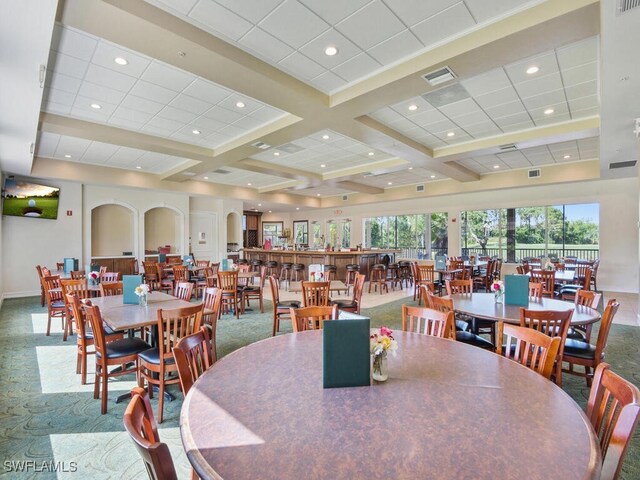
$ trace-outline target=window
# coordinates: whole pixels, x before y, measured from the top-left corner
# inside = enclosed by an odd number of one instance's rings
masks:
[[[327,220],[327,234],[328,238],[327,242],[334,248],[349,248],[351,241],[351,219],[340,219],[338,220]]]
[[[267,242],[268,239],[271,243],[272,247],[281,245],[281,240],[280,238],[283,234],[283,222],[262,222],[262,234],[263,242]]]
[[[309,225],[307,220],[302,221],[293,221],[293,227],[294,243],[301,245],[308,245],[308,227]]]
[[[562,205],[467,211],[462,212],[461,235],[463,254],[474,255],[486,255],[505,258],[509,261],[518,261],[530,257],[548,256],[558,258],[568,256],[592,260],[599,256],[599,204],[576,204],[574,205]]]
[[[375,217],[364,219],[365,247],[402,249],[402,257],[411,258],[430,258],[436,254],[442,254],[447,252],[448,237],[447,228],[448,216],[446,212],[427,214],[415,214]]]

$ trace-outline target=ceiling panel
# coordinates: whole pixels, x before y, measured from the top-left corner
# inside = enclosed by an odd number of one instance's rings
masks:
[[[253,189],[288,183],[291,180],[272,175],[253,172],[227,166],[223,166],[215,171],[209,172],[197,177],[197,179],[214,183],[218,183],[242,187],[255,188]]]

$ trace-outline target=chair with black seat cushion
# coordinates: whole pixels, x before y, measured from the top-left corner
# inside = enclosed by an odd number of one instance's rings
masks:
[[[161,442],[158,433],[157,426],[147,392],[140,387],[136,387],[131,390],[131,399],[125,411],[123,418],[123,423],[145,465],[146,470],[150,480],[177,480],[176,470],[167,444]]]
[[[455,340],[454,317],[453,311],[443,312],[430,308],[408,306],[403,304],[402,307],[402,330],[404,331],[423,334],[448,339]]]
[[[66,296],[69,294],[76,294],[81,299],[89,298],[89,293],[87,279],[61,279],[60,281],[63,299],[67,308],[65,316],[66,319],[63,337],[63,341],[67,341],[68,335],[73,335],[73,323],[76,321]]]
[[[541,283],[529,282],[529,294],[530,300],[538,301],[539,302],[542,300],[543,286]]]
[[[312,306],[299,308],[297,309],[291,308],[290,313],[292,321],[293,333],[310,330],[323,329],[323,325],[324,321],[333,320],[338,320],[338,308],[336,304],[331,306]]]
[[[57,274],[52,276],[44,276],[41,278],[42,288],[44,289],[48,313],[48,317],[46,335],[50,336],[51,319],[54,318],[61,318],[62,328],[65,333],[64,337],[66,340],[66,323],[65,325],[67,308],[64,302],[60,278]]]
[[[213,362],[217,361],[216,335],[217,329],[217,321],[220,316],[222,293],[221,289],[214,287],[208,287],[204,290],[202,303],[203,305],[203,313],[202,322],[203,326],[210,329],[211,349]]]
[[[585,272],[584,277],[580,278],[578,276],[578,282],[573,284],[569,284],[561,286],[559,290],[559,294],[562,300],[569,301],[573,301],[575,298],[577,290],[582,290],[589,291],[591,286],[591,281],[592,271],[591,267],[587,267],[584,271]]]
[[[279,332],[280,320],[284,317],[289,316],[291,308],[297,309],[301,307],[301,302],[297,301],[281,301],[279,297],[279,293],[278,278],[273,275],[268,277],[272,295],[273,315],[273,323],[272,336],[275,336]]]
[[[490,292],[491,284],[495,278],[496,264],[496,260],[488,260],[487,263],[486,269],[481,269],[479,273],[473,278],[473,282],[475,289],[482,288],[487,292]]]
[[[156,278],[158,279],[156,285],[151,288],[161,291],[165,291],[170,295],[173,291],[174,287],[175,271],[176,267],[178,269],[182,268],[186,270],[187,267],[184,267],[180,265],[174,265],[174,274],[173,278],[168,276],[165,270],[165,265],[161,263],[155,263],[156,271],[157,271]]]
[[[147,381],[150,398],[153,394],[152,385],[157,385],[159,389],[158,423],[162,423],[163,419],[164,393],[166,386],[179,383],[178,377],[169,375],[178,371],[173,356],[172,349],[180,339],[199,330],[201,326],[203,309],[203,304],[169,310],[157,309],[157,324],[158,332],[157,347],[147,349],[139,354],[140,372],[140,385]]]
[[[468,331],[462,329],[458,330],[457,325],[454,333],[456,341],[457,341],[482,348],[489,350],[493,350],[495,345],[480,336]],[[439,297],[431,293],[427,293],[426,303],[429,308],[440,311],[445,313],[450,312],[454,312],[454,303],[452,299],[443,297]]]
[[[362,295],[366,278],[364,274],[357,273],[355,278],[353,296],[351,300],[335,300],[330,303],[337,305],[340,310],[352,312],[358,314],[360,314]]]
[[[420,285],[426,285],[430,284],[433,285],[434,291],[437,290],[439,294],[442,294],[442,284],[440,281],[436,281],[435,270],[435,265],[422,265],[415,263],[415,269],[413,273],[416,275],[416,280],[414,283],[414,288],[419,294],[420,290]],[[421,303],[421,297],[418,298],[418,305],[422,304]],[[415,301],[415,295],[414,298]]]
[[[214,269],[210,266],[205,266],[201,272],[201,276],[200,274],[195,281],[195,296],[197,300],[201,295],[205,288],[215,286],[217,285],[210,285],[208,279],[213,277],[214,273]]]
[[[576,307],[581,306],[585,306],[590,308],[597,309],[599,305],[602,294],[591,290],[586,290],[578,289],[574,297],[574,303]],[[567,336],[568,339],[575,339],[588,342],[590,341],[593,324],[590,323],[586,325],[580,325],[570,326]]]
[[[560,311],[546,310],[531,310],[520,307],[520,326],[537,330],[551,337],[558,337],[561,339],[557,355],[557,360],[553,374],[555,382],[558,386],[562,386],[562,359],[568,330],[571,320],[573,314],[573,310]]]
[[[183,394],[186,395],[194,383],[214,362],[210,352],[210,345],[209,330],[202,326],[199,331],[181,338],[172,350]]]
[[[611,371],[608,363],[600,363],[596,369],[587,405],[586,413],[598,437],[603,460],[600,478],[604,480],[614,480],[619,478],[625,455],[631,443],[636,426],[640,417],[640,390],[633,384]]]
[[[261,313],[264,313],[264,308],[263,295],[266,273],[268,267],[264,265],[260,265],[259,268],[260,276],[258,285],[248,285],[243,288],[243,298],[247,306],[249,306],[249,300],[252,298],[258,299]]]
[[[387,268],[385,264],[376,264],[371,267],[369,281],[369,285],[368,292],[371,293],[372,286],[374,286],[374,291],[378,291],[378,287],[381,295],[384,289],[388,294],[389,288],[387,276]]]
[[[218,281],[217,279],[218,286],[222,291],[222,304],[221,313],[228,313],[230,306],[235,312],[236,319],[239,317],[242,301],[242,292],[239,288],[238,283],[238,270],[233,271],[218,271]]]
[[[44,307],[46,298],[45,297],[45,292],[44,287],[42,283],[43,273],[41,265],[36,265],[36,267],[38,275],[38,279],[40,284],[41,290],[41,306]]]
[[[547,297],[554,298],[555,294],[555,270],[549,270],[533,269],[530,273],[531,277],[531,281],[535,283],[541,283],[543,286],[543,296]]]
[[[562,360],[569,364],[567,369],[563,369],[563,372],[579,376],[586,378],[587,385],[590,386],[593,378],[592,368],[593,370],[604,360],[608,337],[613,319],[619,307],[619,303],[615,299],[611,299],[607,304],[600,321],[600,327],[595,347],[588,340],[570,339],[566,339]],[[574,370],[574,365],[579,365],[584,367],[584,372],[579,372]]]
[[[593,262],[592,266],[591,283],[594,291],[597,291],[597,274],[599,267],[600,261],[601,260],[597,259]]]
[[[551,337],[540,331],[530,328],[507,324],[503,322],[498,322],[498,336],[496,344],[496,353],[511,359],[537,372],[549,380],[554,370],[554,364],[556,360],[561,341],[560,337]],[[503,337],[506,337],[506,341],[503,346]]]
[[[102,390],[101,401],[101,413],[105,415],[107,411],[108,389],[108,379],[129,374],[135,374],[139,382],[139,354],[149,349],[150,345],[139,338],[129,337],[118,340],[107,342],[102,316],[99,307],[91,305],[89,300],[84,307],[87,320],[91,326],[94,339],[96,363],[95,370],[94,399],[100,398],[100,390]],[[109,371],[108,367],[117,365],[121,368]],[[134,368],[129,368],[128,364],[133,364]]]
[[[330,282],[313,282],[301,281],[302,290],[303,304],[304,307],[315,306],[325,306],[329,305],[330,297]]]

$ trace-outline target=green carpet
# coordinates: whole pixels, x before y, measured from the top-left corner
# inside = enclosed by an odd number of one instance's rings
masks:
[[[99,401],[92,398],[93,385],[81,386],[79,377],[75,373],[75,337],[63,343],[59,320],[52,321],[53,331],[50,337],[43,335],[46,324],[46,309],[40,307],[38,297],[5,300],[0,315],[0,324],[5,333],[0,339],[0,450],[3,454],[0,475],[6,478],[83,478],[100,479],[123,478],[146,478],[143,465],[122,427],[122,415],[126,404],[113,402],[116,396],[127,391],[133,384],[133,377],[116,380],[110,384],[108,414],[100,415]],[[264,314],[249,312],[239,320],[225,315],[218,325],[218,355],[222,356],[238,348],[271,335],[271,305],[267,300]],[[610,333],[607,359],[615,371],[640,386],[639,362],[640,328],[614,325]],[[177,400],[165,404],[165,421],[159,428],[162,440],[169,444],[180,478],[188,478],[190,469],[181,446],[178,427],[182,395],[174,388]],[[361,312],[371,318],[373,326],[386,325],[393,329],[400,329],[400,306],[404,301],[397,301]],[[636,432],[631,448],[626,457],[621,479],[640,479],[640,432]],[[583,378],[565,375],[564,388],[584,409],[589,391]],[[290,322],[283,321],[282,332],[291,332]],[[153,399],[153,407],[157,409],[157,399]],[[404,303],[413,304],[410,298]],[[59,472],[51,472],[56,466]]]

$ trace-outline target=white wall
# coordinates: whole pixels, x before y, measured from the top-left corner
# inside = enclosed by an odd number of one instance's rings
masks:
[[[285,219],[285,227],[290,226],[293,220],[318,220],[325,228],[327,219],[352,218],[352,246],[364,242],[363,219],[372,216],[434,212],[449,212],[449,252],[460,252],[460,212],[466,210],[547,205],[567,203],[600,203],[600,254],[601,262],[598,274],[598,288],[622,292],[638,292],[639,255],[638,228],[638,179],[631,179],[605,180],[500,190],[493,192],[481,192],[429,197],[376,204],[350,206],[312,211],[298,211],[288,216],[269,215],[269,220]]]

